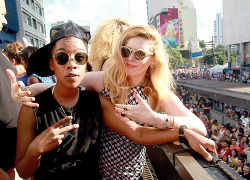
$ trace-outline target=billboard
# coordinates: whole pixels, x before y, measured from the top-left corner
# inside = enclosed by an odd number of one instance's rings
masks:
[[[168,9],[167,13],[162,14],[158,15],[160,16],[160,28],[161,34],[163,41],[164,46],[168,48],[174,48],[179,49],[180,47],[180,40],[179,36],[180,36],[179,28],[178,9],[179,8],[168,8]]]

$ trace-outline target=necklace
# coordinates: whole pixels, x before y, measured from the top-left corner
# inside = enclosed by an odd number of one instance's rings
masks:
[[[60,107],[63,112],[65,116],[66,118],[67,116],[67,115],[65,111],[64,110],[64,109],[60,103],[60,102],[56,96],[55,92],[54,94],[55,85],[52,89],[52,96],[53,94],[55,98],[60,106]],[[69,122],[69,125],[72,125],[72,122],[73,118],[72,118]],[[72,115],[73,113],[73,108],[72,106],[71,115],[73,117]],[[70,107],[70,109],[71,109],[71,108]]]

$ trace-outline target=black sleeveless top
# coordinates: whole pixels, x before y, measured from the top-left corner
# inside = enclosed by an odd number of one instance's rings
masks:
[[[52,180],[59,179],[59,180],[66,179],[76,179],[80,178],[85,179],[100,179],[100,175],[98,167],[98,162],[100,154],[100,138],[102,126],[102,112],[101,105],[98,93],[85,90],[79,87],[80,91],[79,99],[77,103],[73,108],[72,116],[73,116],[72,124],[79,124],[79,128],[64,133],[64,139],[60,145],[48,152],[42,154],[39,168],[34,177],[34,179],[54,179]],[[37,136],[46,129],[60,120],[65,117],[65,115],[60,106],[54,98],[50,88],[40,94],[36,98],[36,102],[39,103],[39,107],[34,109],[37,125]],[[72,108],[63,107],[66,114],[71,115]],[[68,125],[70,123],[66,122],[64,126]]]

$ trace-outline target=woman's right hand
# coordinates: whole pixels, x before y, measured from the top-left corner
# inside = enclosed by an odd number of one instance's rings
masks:
[[[28,96],[32,93],[31,92],[26,90],[22,90],[23,84],[22,82],[17,80],[15,75],[13,71],[9,69],[6,69],[6,72],[9,77],[11,84],[11,96],[13,100],[19,103],[24,104],[31,107],[36,107],[40,106],[36,103],[32,103],[32,101],[35,101],[35,99],[34,97],[30,97]]]

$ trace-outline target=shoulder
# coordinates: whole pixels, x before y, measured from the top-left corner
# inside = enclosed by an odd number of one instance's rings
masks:
[[[104,86],[104,73],[106,72],[102,71],[97,71],[99,72],[89,72],[85,73],[85,75],[80,85],[84,87],[88,90],[90,90],[95,91],[100,93]]]

